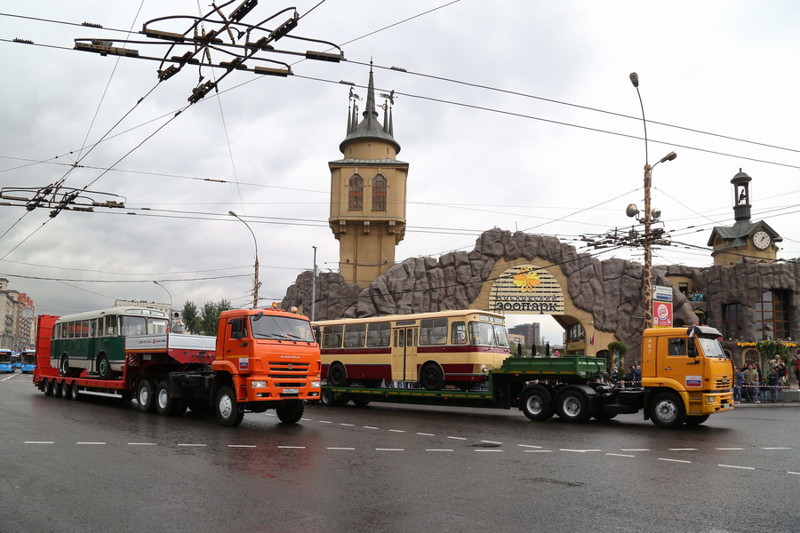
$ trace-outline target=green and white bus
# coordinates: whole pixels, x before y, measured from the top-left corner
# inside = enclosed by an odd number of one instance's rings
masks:
[[[59,370],[63,376],[79,376],[83,371],[94,372],[102,379],[110,379],[114,372],[122,372],[125,360],[125,338],[129,336],[154,335],[165,335],[169,330],[169,318],[166,312],[160,310],[140,307],[116,307],[101,310],[62,316],[57,321],[54,327],[51,355],[51,365]]]

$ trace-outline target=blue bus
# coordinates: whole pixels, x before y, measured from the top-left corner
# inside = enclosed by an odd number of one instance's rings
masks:
[[[35,350],[25,350],[20,353],[20,361],[21,365],[20,369],[22,373],[33,373],[36,366],[36,355]]]
[[[14,360],[14,351],[7,349],[0,349],[0,372],[5,373],[15,373]]]

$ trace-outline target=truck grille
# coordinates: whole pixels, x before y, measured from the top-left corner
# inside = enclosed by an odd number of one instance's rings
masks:
[[[718,389],[730,389],[731,387],[731,383],[730,379],[726,378],[722,378],[724,379],[718,379],[715,383],[715,388]]]
[[[294,375],[307,375],[309,370],[309,363],[305,362],[284,362],[270,362],[269,367],[270,377],[275,378],[287,377]]]

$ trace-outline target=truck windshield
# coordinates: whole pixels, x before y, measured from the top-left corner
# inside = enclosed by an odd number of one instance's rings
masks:
[[[286,317],[265,315],[258,319],[252,315],[250,320],[254,338],[269,339],[292,340],[307,342],[315,342],[314,336],[309,321]]]
[[[717,337],[698,337],[699,344],[705,357],[710,358],[725,359],[726,355],[720,341]]]
[[[481,346],[497,346],[507,348],[508,344],[507,333],[503,325],[471,321],[469,325],[471,344]]]

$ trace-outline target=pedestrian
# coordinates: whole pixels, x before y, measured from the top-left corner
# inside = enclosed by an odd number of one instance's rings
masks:
[[[746,396],[748,400],[754,403],[760,403],[759,396],[760,398],[760,387],[758,375],[753,364],[752,363],[747,365],[747,367],[744,371],[744,387]]]
[[[618,369],[616,365],[612,365],[608,375],[609,379],[612,383],[616,383],[619,375]]]
[[[770,392],[770,387],[769,387],[766,379],[762,378],[759,383],[760,393],[760,399],[762,403],[766,403],[768,401],[768,397]]]
[[[734,393],[734,403],[737,404],[741,403],[742,399],[742,390],[744,379],[744,367],[735,370]]]
[[[780,367],[776,365],[770,372],[767,377],[767,383],[769,394],[769,400],[774,403],[778,400],[778,392],[780,379],[779,372]]]
[[[632,373],[632,381],[634,382],[634,386],[639,386],[641,383],[641,368],[638,364],[634,364],[633,366]]]

